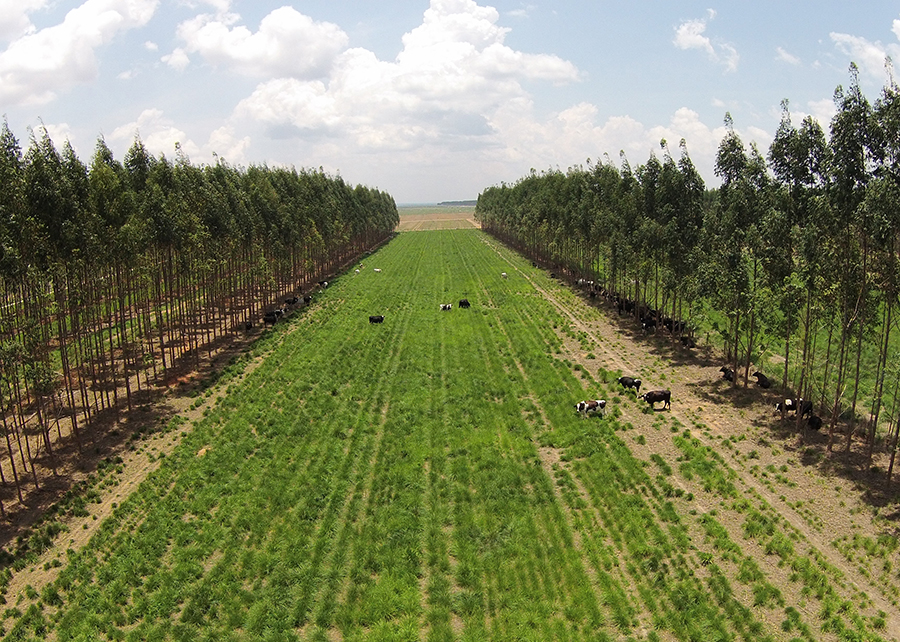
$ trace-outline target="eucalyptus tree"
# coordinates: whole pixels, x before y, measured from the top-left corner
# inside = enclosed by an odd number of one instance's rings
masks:
[[[833,445],[834,428],[840,413],[850,374],[852,355],[852,340],[856,339],[855,372],[852,380],[851,421],[845,448],[849,450],[856,419],[856,407],[858,396],[861,358],[871,303],[871,290],[867,273],[869,269],[869,243],[866,220],[859,221],[859,215],[865,217],[865,209],[860,208],[870,176],[871,144],[871,107],[859,85],[858,70],[855,64],[850,64],[851,83],[846,92],[840,85],[833,96],[838,111],[831,121],[830,145],[833,153],[830,176],[830,196],[834,214],[829,232],[835,240],[839,266],[835,279],[840,298],[840,324],[839,353],[829,434],[829,449]]]
[[[871,411],[869,421],[867,460],[871,459],[876,440],[877,429],[884,400],[893,327],[896,323],[894,316],[897,301],[900,276],[897,258],[900,215],[897,205],[900,200],[900,89],[890,73],[890,81],[884,88],[873,109],[870,129],[874,162],[872,174],[861,207],[864,212],[862,219],[867,225],[866,233],[874,245],[874,264],[870,273],[875,280],[874,287],[880,295],[882,319]],[[896,422],[892,422],[888,437],[892,465],[897,445]],[[897,413],[895,389],[893,413]]]

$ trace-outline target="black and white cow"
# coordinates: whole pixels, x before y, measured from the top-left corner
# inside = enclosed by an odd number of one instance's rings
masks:
[[[601,400],[589,400],[578,402],[575,406],[576,411],[586,415],[590,412],[599,412],[602,414],[606,405],[606,400]]]
[[[782,411],[787,412],[793,412],[795,415],[799,413],[800,417],[812,415],[813,405],[811,401],[800,398],[796,400],[791,398],[785,398],[782,402],[776,403],[775,408],[776,412],[781,413]]]
[[[470,303],[467,298],[463,298],[465,299],[461,299],[458,303],[458,307],[466,309],[470,308]]]
[[[655,403],[662,402],[663,404],[663,409],[670,408],[671,394],[670,390],[656,390],[647,392],[639,397],[647,402],[651,407],[655,409]]]
[[[318,285],[323,288],[323,289],[328,287],[328,281],[323,281],[318,281]]]
[[[635,390],[635,395],[639,397],[639,391],[642,383],[641,379],[627,376],[624,376],[617,379],[618,383],[623,386],[623,388],[627,389],[631,388]]]
[[[503,272],[502,271],[501,276],[503,279],[507,279],[508,277],[507,273]]]
[[[303,297],[303,300],[304,304],[309,304],[311,301],[312,297],[308,295],[307,295]]]
[[[727,366],[723,366],[720,370],[722,376],[726,381],[733,382],[735,378],[735,371]]]
[[[771,383],[767,376],[762,373],[757,371],[751,375],[757,379],[757,384],[760,388],[767,389],[771,388]]]
[[[440,304],[440,310],[443,311],[450,311],[452,308],[452,304],[446,303],[448,304]]]
[[[376,324],[383,323],[384,319],[384,315],[370,315],[369,318],[369,323],[372,324]]]

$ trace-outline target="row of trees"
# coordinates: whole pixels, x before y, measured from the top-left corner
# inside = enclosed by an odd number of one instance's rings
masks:
[[[34,134],[24,152],[4,120],[0,138],[0,396],[7,457],[0,469],[0,481],[15,486],[20,503],[26,476],[38,488],[41,465],[57,474],[56,444],[69,435],[80,453],[86,431],[146,401],[154,391],[198,367],[202,359],[258,323],[263,313],[384,241],[400,222],[396,206],[390,195],[363,186],[351,187],[340,178],[319,171],[255,166],[237,169],[220,160],[212,165],[195,166],[178,150],[174,159],[151,156],[139,138],[119,162],[101,138],[89,165],[84,164],[67,142],[59,152],[45,130]]]
[[[676,318],[717,329],[728,361],[747,385],[752,361],[763,362],[773,351],[783,356],[782,387],[814,401],[829,426],[829,451],[835,442],[836,427],[847,424],[846,450],[863,417],[867,464],[879,442],[891,449],[891,470],[897,445],[900,386],[897,339],[898,244],[900,231],[900,91],[892,79],[873,105],[862,93],[854,64],[849,88],[837,87],[834,97],[837,110],[828,133],[810,116],[795,126],[786,100],[775,139],[765,156],[755,145],[745,146],[726,114],[726,133],[717,151],[715,170],[721,186],[707,191],[682,141],[676,158],[663,140],[661,160],[655,155],[634,170],[623,156],[619,168],[610,161],[526,176],[513,185],[494,186],[481,193],[476,211],[484,229],[529,254],[578,276],[596,279],[614,293]]]

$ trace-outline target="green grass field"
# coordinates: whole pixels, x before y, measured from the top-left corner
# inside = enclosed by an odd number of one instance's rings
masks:
[[[227,395],[102,526],[87,548],[70,552],[57,578],[27,605],[6,604],[5,639],[256,640],[816,640],[823,624],[804,621],[807,599],[828,608],[829,639],[880,640],[852,604],[828,605],[833,577],[811,558],[772,512],[741,498],[722,460],[671,426],[684,462],[638,461],[626,445],[622,407],[633,402],[563,359],[557,328],[565,325],[558,312],[523,275],[549,289],[561,287],[475,230],[402,234],[365,261],[365,270],[338,277],[313,306],[265,334],[253,351],[266,359],[244,379],[233,378]],[[781,576],[794,573],[795,594],[777,589],[780,581],[756,565],[710,513],[697,512],[675,487],[678,476],[700,479],[723,504],[746,502],[747,537],[770,546]],[[611,399],[606,418],[582,419],[572,404],[594,394]],[[368,315],[384,314],[384,324],[369,325]],[[463,296],[473,304],[470,310],[457,309]]]

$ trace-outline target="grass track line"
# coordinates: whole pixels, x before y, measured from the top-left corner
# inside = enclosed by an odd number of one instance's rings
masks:
[[[900,631],[900,618],[895,609],[883,596],[878,587],[868,581],[854,566],[847,564],[834,549],[829,541],[808,527],[802,516],[798,515],[793,508],[788,511],[782,510],[778,512],[788,523],[799,534],[835,568],[839,569],[854,586],[856,590],[868,596],[879,610],[887,614],[886,631]],[[546,289],[536,284],[533,279],[522,270],[491,242],[485,239],[485,243],[499,255],[519,274],[525,279],[581,331],[588,335],[595,345],[599,347],[623,370],[639,373],[643,370],[642,365],[636,360],[628,359],[612,351],[591,329],[587,324],[583,323],[571,309]],[[779,506],[777,495],[750,475],[740,474],[742,482],[764,499],[769,506]],[[703,406],[704,402],[691,393],[686,387],[682,386],[680,404],[694,408]],[[672,416],[677,418],[685,425],[690,425],[695,416],[693,412],[689,418],[683,411],[672,409]],[[692,435],[705,446],[715,449],[715,445],[705,438],[702,434]],[[704,416],[703,422],[713,427],[718,427],[716,419]],[[684,399],[689,394],[692,401]],[[601,316],[601,322],[607,322]]]

